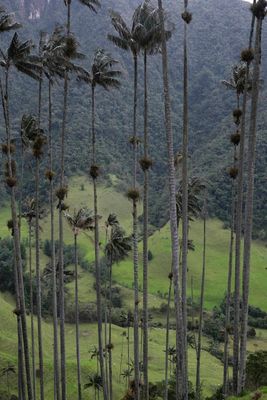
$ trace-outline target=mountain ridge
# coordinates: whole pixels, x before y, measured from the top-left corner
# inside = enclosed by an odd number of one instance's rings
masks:
[[[229,213],[230,183],[221,182],[232,161],[231,147],[228,139],[234,128],[231,114],[235,104],[235,94],[222,88],[221,81],[230,78],[232,65],[238,62],[241,49],[247,46],[251,19],[249,9],[249,4],[241,0],[208,0],[201,2],[194,0],[189,3],[189,7],[193,14],[193,19],[189,31],[189,53],[190,133],[191,173],[211,182],[210,213],[226,220]],[[97,94],[97,114],[98,154],[106,176],[110,173],[120,176],[127,183],[120,189],[124,190],[130,179],[131,172],[128,161],[130,149],[127,138],[132,135],[132,83],[133,69],[131,56],[115,48],[107,39],[107,34],[112,32],[109,16],[109,9],[114,9],[122,13],[129,22],[131,13],[140,1],[136,0],[127,3],[123,0],[104,2],[98,14],[92,13],[76,1],[72,0],[72,30],[78,37],[82,50],[87,56],[84,66],[89,67],[95,48],[100,47],[107,49],[120,62],[123,73],[121,90],[104,96],[100,89]],[[149,59],[149,118],[150,150],[154,163],[151,178],[152,185],[151,204],[154,208],[151,212],[152,223],[158,226],[163,224],[168,217],[166,207],[168,193],[166,185],[166,175],[167,171],[164,120],[162,95],[161,61],[159,55]],[[71,175],[75,171],[88,172],[88,156],[87,142],[88,122],[88,96],[87,89],[73,84],[70,101],[71,116],[69,119],[67,159]],[[182,21],[180,17],[182,4],[172,0],[166,3],[168,16],[175,24],[176,28],[168,47],[170,62],[170,80],[171,84],[175,151],[179,151],[181,145],[182,127]],[[56,23],[65,24],[66,10],[63,0],[50,1],[42,0],[32,0],[28,5],[45,5],[39,21],[27,20],[25,30],[35,37],[39,30],[51,31]],[[267,192],[262,195],[262,184],[266,170],[266,162],[260,153],[261,182],[256,181],[256,222],[267,235],[267,220],[261,218],[259,210],[266,207]],[[142,106],[142,60],[140,56],[139,67],[138,107],[138,130],[142,136],[143,125]],[[58,101],[62,89],[56,88],[57,96],[54,123],[54,129],[56,141],[60,130],[62,110]],[[261,145],[265,146],[265,113],[260,113],[259,121]],[[27,94],[24,89],[23,94],[28,102],[30,109],[36,110],[31,93]],[[264,109],[266,90],[261,92],[260,110]],[[265,74],[267,63],[266,52],[263,51],[262,67]],[[16,114],[21,103],[14,100],[14,109]],[[139,170],[139,180],[142,184],[142,172]],[[7,3],[11,7],[12,0]],[[19,121],[14,122],[19,126]]]

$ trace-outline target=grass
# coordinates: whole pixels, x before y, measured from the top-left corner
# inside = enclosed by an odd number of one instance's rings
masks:
[[[223,229],[221,221],[216,220],[209,220],[207,223],[207,268],[205,290],[205,308],[210,309],[219,304],[225,294],[227,281],[229,230]],[[168,277],[171,267],[170,263],[171,257],[170,250],[171,252],[169,227],[167,225],[155,233],[149,240],[149,248],[153,255],[153,259],[149,264],[149,292],[165,299],[168,289]],[[267,311],[267,302],[266,298],[267,284],[267,247],[262,243],[254,242],[252,249],[251,282],[250,297],[250,304],[257,306]],[[203,229],[201,221],[196,221],[191,224],[189,237],[194,241],[195,247],[195,251],[190,251],[188,259],[188,296],[191,296],[191,282],[193,282],[193,290],[195,299],[200,297],[200,287],[202,268],[202,231]],[[131,288],[133,280],[132,275],[132,267],[131,260],[127,260],[119,265],[114,267],[114,279],[122,285]],[[142,273],[141,258],[140,258],[140,277]]]
[[[210,309],[219,304],[226,290],[228,262],[228,253],[229,231],[225,229],[220,221],[212,219],[207,222],[207,268],[205,294],[205,308]],[[149,279],[150,307],[158,307],[165,300],[168,289],[168,275],[171,268],[170,239],[169,226],[167,225],[152,235],[149,240],[149,248],[153,255],[153,259],[149,264]],[[105,241],[105,220],[111,212],[117,214],[122,227],[130,234],[132,221],[131,212],[131,205],[124,194],[116,192],[112,186],[99,185],[98,192],[99,212],[102,217],[100,221],[100,247],[103,252]],[[252,254],[250,303],[267,311],[266,293],[267,289],[267,247],[262,243],[253,241]],[[203,229],[201,220],[191,223],[189,235],[195,245],[195,251],[189,251],[188,297],[191,295],[191,283],[193,283],[194,298],[199,299],[202,262],[202,233]],[[92,187],[84,176],[70,178],[67,202],[70,206],[70,212],[84,206],[93,207]],[[133,278],[132,262],[130,258],[113,267],[113,277],[115,282],[123,287],[123,299],[125,308],[133,304],[132,296]],[[93,277],[80,270],[80,291],[81,301],[92,301],[94,297],[93,282]],[[85,235],[81,233],[78,239],[78,244],[83,250],[89,263],[94,261],[93,234]],[[0,226],[0,238],[10,234],[6,226],[6,221],[11,217],[7,206],[0,209],[0,221],[4,221]],[[42,241],[49,238],[49,215],[41,221],[42,230],[41,237]],[[65,220],[64,231],[64,240],[67,245],[73,243],[73,235]],[[140,254],[140,283],[142,275],[142,242],[139,246]],[[24,220],[22,230],[22,238],[27,236],[27,228]],[[43,267],[47,262],[47,258],[42,254],[41,261]],[[58,235],[57,217],[55,219],[55,235]],[[142,210],[140,203],[139,215]],[[70,284],[71,289],[74,284]]]
[[[205,308],[210,309],[220,302],[225,292],[227,277],[229,231],[224,229],[218,220],[209,220],[207,224],[207,271]],[[168,275],[171,267],[169,227],[167,225],[149,238],[149,248],[154,258],[149,262],[149,308],[159,308],[162,302],[166,302],[166,295],[168,288]],[[0,368],[10,363],[16,363],[16,319],[12,311],[14,307],[13,299],[8,294],[0,294]],[[116,192],[113,188],[100,185],[98,192],[100,214],[102,218],[100,223],[101,233],[101,249],[103,250],[105,239],[105,233],[104,222],[110,212],[116,213],[123,227],[130,233],[132,221],[131,212],[131,205],[124,195]],[[250,303],[267,311],[266,293],[267,289],[266,269],[267,259],[267,247],[262,243],[254,242],[252,250],[252,262]],[[189,272],[188,283],[193,282],[194,298],[199,298],[202,260],[202,221],[197,221],[191,224],[190,237],[195,243],[195,251],[189,253]],[[164,352],[164,330],[151,328],[149,337],[150,343],[150,380],[154,382],[163,380]],[[96,370],[96,362],[90,359],[89,351],[97,342],[97,332],[95,324],[81,324],[81,351],[83,382],[84,384],[89,373]],[[68,203],[71,207],[70,212],[83,206],[93,207],[92,188],[84,177],[75,177],[70,180],[69,185]],[[133,307],[133,293],[132,289],[133,275],[131,257],[113,268],[114,283],[120,284],[123,303],[124,307],[129,308]],[[203,382],[204,394],[209,396],[222,381],[222,364],[208,353],[204,351],[202,355],[203,365],[201,378]],[[75,334],[73,325],[66,325],[67,373],[69,400],[76,399]],[[47,400],[52,398],[52,378],[53,374],[52,345],[52,325],[48,322],[43,322],[46,393]],[[123,328],[113,326],[114,356],[114,387],[116,400],[121,398],[124,384],[119,375]],[[95,301],[94,280],[93,275],[79,269],[79,281],[80,303]],[[267,349],[267,331],[257,329],[257,338],[248,341],[248,351],[255,351],[259,349]],[[79,246],[84,250],[86,257],[90,262],[94,260],[93,238],[82,234],[79,237]],[[10,236],[5,223],[11,216],[7,205],[0,210],[0,237]],[[194,349],[189,349],[189,371],[190,379],[194,382],[196,360]],[[49,238],[49,214],[42,222],[42,241]],[[73,237],[70,229],[65,222],[64,231],[64,241],[68,244],[73,243]],[[73,302],[74,282],[68,284],[69,289],[68,300]],[[142,275],[142,243],[140,243],[140,283]],[[22,237],[27,238],[27,226],[23,221],[22,232]],[[16,378],[12,377],[12,387],[16,392]],[[41,261],[44,268],[47,259],[42,253]],[[4,389],[4,382],[0,380],[0,389]],[[171,337],[171,342],[175,343],[173,331]],[[94,393],[88,391],[88,399]],[[124,367],[127,361],[124,357],[123,363]],[[165,317],[159,316],[163,323]],[[56,224],[56,236],[59,231]],[[187,287],[190,294],[191,289]]]
[[[0,326],[0,369],[9,363],[16,364],[16,319],[12,311],[14,307],[13,301],[11,297],[4,294],[0,294],[1,325]],[[150,329],[149,336],[149,346],[150,350],[149,363],[150,368],[149,372],[151,381],[156,382],[164,379],[164,354],[165,332],[161,329]],[[95,324],[81,324],[80,331],[80,340],[81,352],[83,383],[85,383],[89,373],[96,370],[96,361],[90,359],[89,350],[93,348],[97,342],[97,328]],[[71,400],[77,398],[75,352],[75,329],[74,325],[66,324],[66,354],[68,398]],[[209,395],[220,384],[222,373],[222,366],[219,361],[206,352],[203,352],[203,361],[202,378],[205,394]],[[47,399],[52,399],[52,393],[53,364],[52,357],[52,324],[44,321],[42,325],[43,331],[44,365],[45,367],[45,390]],[[123,329],[113,325],[113,340],[114,348],[113,353],[114,383],[115,399],[121,398],[125,386],[120,375],[120,361],[122,349]],[[194,380],[196,360],[195,359],[195,350],[189,349],[189,369],[190,379]],[[127,349],[126,341],[124,338],[124,352],[122,368],[126,369],[127,355],[126,357]],[[16,377],[14,376],[11,381],[11,386],[14,393],[16,392]],[[130,343],[131,355],[133,347],[133,333],[131,329],[130,336]],[[174,345],[175,341],[174,332],[172,331],[170,337],[170,343]],[[0,380],[0,391],[5,386]],[[37,324],[35,319],[35,332],[37,335]],[[28,330],[30,322],[28,318]],[[36,346],[36,355],[38,354]]]

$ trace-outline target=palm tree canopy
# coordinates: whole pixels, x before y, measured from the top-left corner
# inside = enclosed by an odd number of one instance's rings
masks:
[[[53,83],[54,79],[58,78],[63,79],[65,76],[65,72],[71,72],[78,73],[79,71],[83,71],[83,68],[75,64],[72,60],[77,59],[83,59],[84,55],[78,51],[79,44],[73,35],[66,36],[65,32],[64,27],[58,25],[49,37],[47,34],[41,35],[40,46],[40,56],[42,60],[43,70],[48,79]]]
[[[92,211],[86,208],[82,208],[77,211],[78,212],[74,211],[73,215],[69,215],[71,214],[65,212],[64,215],[66,219],[74,234],[74,235],[78,235],[80,231],[93,230],[94,230],[95,224],[95,219]]]
[[[33,43],[30,40],[23,42],[20,40],[17,33],[15,33],[7,50],[6,54],[1,50],[2,59],[0,61],[0,65],[8,70],[10,66],[14,66],[17,70],[27,75],[36,80],[40,80],[40,73],[42,70],[42,65],[41,61],[39,57],[30,53],[34,47]]]
[[[43,130],[39,126],[37,119],[33,115],[29,114],[30,115],[24,114],[22,118],[21,127],[21,138],[22,144],[25,148],[29,148],[32,150],[34,157],[39,158],[43,153],[43,147],[46,143],[46,137]]]
[[[94,374],[90,374],[88,378],[88,382],[85,384],[84,385],[84,389],[93,388],[100,391],[103,387],[102,377],[98,374],[96,373],[92,373]]]
[[[114,69],[114,67],[118,62],[117,60],[113,59],[111,55],[107,53],[102,49],[97,49],[95,52],[94,59],[91,68],[90,72],[85,71],[81,71],[81,72],[78,76],[78,80],[83,81],[89,84],[91,84],[93,88],[97,85],[102,86],[105,90],[109,90],[111,88],[120,88],[120,82],[118,78],[121,76],[122,72],[119,70]]]
[[[112,227],[116,225],[119,225],[119,222],[116,214],[112,213],[110,213],[105,223],[106,225],[106,227]]]
[[[197,177],[192,177],[188,185],[188,214],[190,219],[192,219],[198,217],[201,211],[201,200],[200,196],[201,192],[205,189],[205,184]],[[180,185],[178,191],[176,195],[176,200],[177,212],[178,220],[182,218],[182,185]]]
[[[98,8],[102,7],[101,6],[100,2],[97,0],[79,0],[79,1],[81,4],[86,6],[91,10],[96,13]]]
[[[232,76],[229,81],[225,80],[222,81],[222,84],[228,89],[236,91],[237,95],[242,95],[245,89],[246,79],[247,67],[245,63],[241,63],[237,65],[235,65],[232,69]],[[252,86],[251,78],[250,76],[248,83],[248,91],[250,91]]]
[[[138,41],[136,40],[138,36],[136,33],[133,24],[132,28],[129,28],[124,20],[120,14],[112,10],[110,14],[112,24],[118,35],[109,34],[108,39],[114,43],[118,47],[124,50],[131,51],[134,56],[137,56],[140,51],[140,46]]]
[[[125,237],[125,233],[121,227],[117,225],[115,225],[111,232],[110,240],[108,242],[105,248],[105,253],[106,257],[111,263],[120,261],[127,257],[129,253],[131,250],[131,243],[132,239],[129,237]]]
[[[8,366],[1,369],[0,373],[0,377],[1,377],[10,373],[16,374],[14,373],[16,373],[16,369],[14,365],[8,365]]]
[[[136,41],[138,42],[141,49],[145,50],[151,54],[158,52],[160,50],[162,37],[161,26],[159,16],[159,10],[151,5],[150,0],[146,0],[137,7],[133,15],[133,32],[135,33]],[[172,34],[172,28],[165,31],[166,40],[169,40]]]
[[[19,29],[22,25],[20,24],[16,21],[14,13],[6,13],[5,9],[2,6],[0,9],[0,33],[7,32],[7,31]]]

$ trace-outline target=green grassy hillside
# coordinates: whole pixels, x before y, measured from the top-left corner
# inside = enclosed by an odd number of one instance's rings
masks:
[[[16,320],[15,316],[12,312],[14,305],[12,299],[8,295],[0,294],[0,313],[1,317],[0,334],[0,369],[9,363],[16,364]],[[156,329],[151,329],[149,333],[150,358],[150,380],[154,382],[160,381],[164,379],[164,345],[165,335],[164,330]],[[87,375],[91,372],[96,371],[96,362],[90,359],[89,350],[93,348],[97,343],[97,328],[95,324],[81,324],[80,331],[80,337],[82,368],[83,383],[86,382]],[[75,332],[74,325],[66,325],[67,373],[67,378],[69,398],[71,400],[76,398],[76,392],[75,351]],[[207,352],[203,352],[203,362],[202,377],[205,394],[210,394],[220,382],[222,374],[222,364]],[[45,322],[43,324],[44,356],[46,391],[47,399],[51,399],[53,386],[52,383],[52,324]],[[113,325],[113,337],[114,349],[113,353],[114,367],[114,380],[115,398],[119,399],[123,391],[123,379],[119,376],[120,372],[120,361],[122,350],[122,337],[123,329]],[[196,363],[195,356],[195,350],[189,349],[189,360],[190,378],[194,380]],[[127,345],[124,341],[124,350],[122,364],[122,369],[126,369],[127,355]],[[11,387],[15,394],[16,391],[16,379],[14,375],[11,380]],[[133,333],[131,329],[130,336],[130,348],[132,354],[133,342]],[[171,336],[170,343],[175,344],[174,332],[171,332]],[[0,380],[0,394],[4,387],[5,383]],[[28,319],[28,328],[30,322]]]
[[[209,220],[207,227],[207,261],[206,306],[209,309],[220,302],[224,294],[226,285],[229,231],[222,228],[222,224],[216,220]],[[170,269],[170,238],[168,225],[154,234],[149,241],[149,247],[153,257],[149,265],[149,306],[159,307],[164,300],[164,295],[167,291],[168,281],[167,277]],[[0,368],[10,363],[16,363],[16,320],[12,311],[14,307],[13,299],[8,295],[0,293]],[[110,212],[115,212],[118,216],[123,227],[129,232],[131,227],[131,206],[123,194],[117,192],[111,187],[99,186],[99,206],[101,218],[101,240],[103,249],[105,236],[104,221]],[[267,256],[267,249],[264,244],[255,242],[253,246],[252,260],[251,303],[266,310],[267,306],[265,295],[267,288],[266,272]],[[193,276],[194,295],[196,299],[199,294],[199,287],[202,259],[202,221],[192,223],[190,231],[190,238],[194,241],[195,251],[189,253],[189,283]],[[150,380],[154,382],[162,380],[164,375],[163,367],[164,363],[164,330],[158,329],[150,329]],[[97,370],[95,361],[90,359],[89,351],[97,342],[96,325],[81,324],[81,351],[83,378],[84,383],[89,372]],[[222,364],[208,353],[204,351],[202,374],[204,392],[207,396],[220,384],[222,376]],[[92,208],[92,189],[84,177],[77,177],[70,180],[68,202],[72,209],[87,205]],[[114,279],[121,287],[124,307],[132,307],[132,264],[130,259],[114,267]],[[70,399],[76,399],[74,326],[66,325],[68,390]],[[52,395],[52,385],[48,382],[52,380],[52,325],[47,321],[43,323],[46,390],[48,400]],[[122,346],[122,328],[113,326],[114,346],[114,387],[118,400],[122,393],[123,384],[119,375]],[[94,280],[92,275],[80,269],[79,276],[80,298],[81,303],[95,300],[95,293],[93,287]],[[258,331],[257,338],[249,343],[249,351],[267,348],[267,336],[266,331]],[[88,260],[93,261],[93,239],[81,234],[78,242],[85,252]],[[10,213],[7,206],[0,210],[0,237],[9,235],[6,225]],[[195,370],[195,350],[189,349],[189,362],[190,378],[194,382]],[[49,237],[49,214],[42,222],[42,241]],[[67,244],[72,243],[72,236],[71,231],[66,224],[65,229],[65,240]],[[73,283],[69,283],[69,297],[73,297]],[[21,235],[26,238],[27,228],[24,222]],[[16,392],[16,379],[12,376],[12,387]],[[47,262],[47,258],[42,254],[42,267]],[[140,277],[141,275],[141,255],[142,245],[140,242]],[[126,354],[122,362],[124,369],[126,365]],[[174,332],[171,333],[171,340],[174,345]],[[1,380],[0,389],[4,389],[4,384]],[[123,349],[126,353],[126,342]]]
[[[212,219],[207,222],[207,268],[205,306],[208,310],[220,303],[224,295],[226,288],[227,277],[229,230],[223,229],[223,225],[219,220]],[[168,274],[171,267],[170,242],[169,225],[165,227],[155,232],[149,239],[149,247],[153,257],[149,264],[149,278],[150,306],[159,306],[168,290]],[[99,211],[102,218],[100,223],[101,239],[101,248],[103,249],[105,241],[105,220],[111,211],[118,215],[121,224],[129,234],[131,230],[131,205],[123,194],[115,191],[113,187],[108,187],[101,185],[99,189]],[[267,245],[262,242],[253,242],[252,257],[250,303],[267,311],[267,302],[266,298],[267,286]],[[199,298],[202,261],[202,237],[203,225],[201,221],[192,222],[189,235],[194,242],[195,251],[189,251],[189,262],[188,293],[191,294],[191,283],[193,281],[194,297]],[[83,206],[93,207],[92,188],[85,177],[75,177],[70,180],[67,202],[70,207],[70,212]],[[130,299],[133,280],[132,262],[130,258],[113,267],[113,280],[123,287],[124,301],[127,306],[133,303]],[[94,300],[93,277],[84,271],[80,271],[80,291],[81,301]],[[92,262],[94,258],[93,243],[93,235],[89,236],[80,233],[78,241],[79,245],[84,251],[88,260]],[[9,233],[5,222],[10,218],[8,207],[3,207],[0,211],[0,237],[8,236]],[[41,235],[42,241],[49,238],[49,225],[50,221],[49,215],[41,221],[42,230]],[[71,230],[65,222],[64,240],[67,245],[73,243],[73,238]],[[142,273],[142,245],[140,241],[140,278]],[[22,232],[24,238],[27,234],[27,228],[24,222]],[[42,255],[42,264],[45,265],[47,258]],[[56,227],[56,235],[58,230],[57,225],[57,218],[55,218]],[[141,203],[138,211],[141,213]]]

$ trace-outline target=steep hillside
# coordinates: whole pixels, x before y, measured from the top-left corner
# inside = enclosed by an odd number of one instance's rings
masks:
[[[208,0],[204,1],[191,0],[190,9],[193,13],[193,21],[190,27],[189,39],[190,79],[190,147],[192,173],[211,181],[209,206],[211,214],[227,220],[228,216],[229,185],[221,183],[231,159],[228,138],[233,128],[231,114],[235,99],[233,94],[222,87],[220,80],[230,78],[232,65],[239,61],[240,50],[247,46],[250,19],[249,4],[240,0]],[[84,64],[89,67],[95,48],[102,47],[108,49],[121,63],[123,72],[122,87],[118,92],[104,94],[102,90],[98,90],[96,102],[97,116],[98,154],[102,165],[104,174],[111,173],[124,178],[126,187],[130,175],[129,154],[131,150],[128,140],[132,133],[132,78],[133,72],[131,56],[117,49],[107,41],[107,34],[112,31],[109,19],[109,9],[115,9],[130,19],[131,13],[140,0],[128,2],[110,0],[104,2],[97,16],[81,6],[79,1],[72,1],[72,29],[78,37],[82,51],[88,56]],[[153,170],[151,174],[152,185],[151,202],[151,222],[157,226],[161,226],[167,221],[166,152],[162,97],[161,62],[159,55],[149,58],[149,127],[151,155],[154,161]],[[79,86],[73,81],[71,88],[68,136],[67,167],[69,175],[81,170],[88,171],[88,145],[89,99],[88,88]],[[169,44],[171,84],[172,88],[173,121],[175,136],[175,150],[179,151],[181,141],[182,61],[182,25],[180,17],[181,3],[174,0],[165,1],[169,18],[175,25],[176,29]],[[36,20],[28,19],[24,20],[26,29],[22,33],[24,37],[34,36],[38,43],[37,32],[41,29],[47,31],[52,30],[56,23],[65,23],[66,9],[62,0],[55,0],[47,3],[43,0],[30,0],[24,4],[40,10],[41,18]],[[29,111],[36,112],[36,84],[21,83],[23,78],[19,77],[13,87],[14,130],[19,125],[21,112]],[[256,184],[256,230],[261,232],[262,237],[266,235],[267,223],[266,219],[261,217],[261,212],[266,206],[266,192],[262,190],[266,168],[266,159],[263,155],[258,164]],[[62,85],[54,87],[54,133],[56,139],[60,131],[62,111],[60,103]],[[141,137],[143,129],[142,106],[142,58],[139,60],[138,129]],[[259,123],[262,137],[266,137],[264,113],[260,113]],[[6,1],[10,9],[15,3],[17,10],[23,2],[18,0]],[[261,94],[260,111],[264,108],[266,93],[264,89]],[[266,71],[267,57],[263,51],[263,77]],[[139,170],[139,181],[142,182],[142,174]],[[46,106],[44,112],[44,124],[46,121]],[[21,99],[24,99],[21,111]]]

